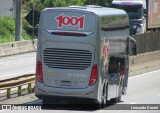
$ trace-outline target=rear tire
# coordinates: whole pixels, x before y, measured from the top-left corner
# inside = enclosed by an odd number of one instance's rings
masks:
[[[42,100],[42,107],[44,108],[48,108],[50,106],[48,105],[52,105],[51,104],[49,100],[49,98],[43,97]]]
[[[105,108],[106,106],[108,93],[108,87],[106,86],[104,86],[103,92],[103,96],[101,97],[102,99],[101,108]]]
[[[49,99],[50,100],[51,99],[44,97],[42,100],[42,104],[45,105],[50,103]]]
[[[88,110],[97,110],[101,109],[101,104],[97,102],[95,102],[88,105],[90,106],[86,108],[90,109]]]
[[[43,106],[55,106],[60,105],[59,101],[57,100],[59,99],[57,99],[53,97],[54,98],[48,97],[43,97],[42,102]]]
[[[118,97],[114,98],[110,100],[112,104],[113,103],[119,103],[121,101],[121,97],[123,93],[123,85],[121,80],[119,87],[118,88]]]
[[[98,102],[94,104],[92,104],[92,108],[97,110],[98,109],[105,108],[106,107],[107,95],[107,87],[105,86],[104,85],[103,90],[101,94],[101,102]]]

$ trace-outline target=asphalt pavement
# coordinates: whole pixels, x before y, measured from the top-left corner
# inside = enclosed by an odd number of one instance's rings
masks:
[[[52,108],[44,108],[41,110],[32,110],[31,113],[73,113],[91,113],[89,112],[96,113],[160,113],[160,74],[160,70],[156,70],[158,71],[155,71],[139,75],[132,77],[129,78],[128,86],[127,95],[126,95],[122,97],[122,101],[120,103],[112,105],[107,105],[104,109],[98,110],[82,110],[84,109],[78,110],[73,110],[73,107],[72,110],[56,110],[51,107]],[[24,97],[20,97],[13,99],[5,101],[0,104],[5,103],[6,105],[7,101],[8,101],[8,105],[9,104],[20,101],[17,104],[21,104],[25,105],[27,104],[42,105],[42,101],[35,98],[33,99],[34,94],[32,94],[32,97],[29,97],[25,99]],[[2,111],[0,111],[0,113],[7,113],[11,111],[4,110]],[[153,110],[148,110],[149,107],[156,108]],[[15,111],[15,110],[11,112],[13,113],[17,113],[21,111]],[[25,112],[29,112],[26,110],[22,111]],[[145,109],[137,109],[140,108],[140,107]],[[157,107],[158,105],[158,109]]]
[[[11,56],[3,57],[0,58],[0,80],[2,80],[12,78],[23,75],[27,74],[31,74],[35,73],[36,63],[36,53],[34,52],[30,53],[28,53],[16,55]]]

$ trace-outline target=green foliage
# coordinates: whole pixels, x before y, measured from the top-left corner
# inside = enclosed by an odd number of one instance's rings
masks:
[[[4,43],[6,40],[10,41],[13,40],[13,36],[15,35],[15,29],[14,31],[15,27],[15,23],[14,20],[9,18],[10,17],[0,17],[0,43]],[[7,36],[7,39],[6,38]]]
[[[15,41],[15,19],[8,17],[0,17],[0,43],[3,43]],[[27,40],[32,38],[28,36],[24,30],[22,30],[22,36],[24,40]]]
[[[65,7],[73,5],[81,5],[79,6],[86,5],[96,5],[105,6],[105,7],[110,5],[113,0],[24,0],[23,5],[23,9],[29,11],[33,9],[34,8],[38,11],[40,12],[42,9],[49,7]]]
[[[27,1],[23,3],[23,9],[27,10],[28,11],[32,10],[34,8],[38,11],[40,12],[42,9],[49,7],[66,7],[72,5],[84,5],[84,3],[80,0],[27,0]]]
[[[84,3],[80,0],[54,0],[54,6],[57,7],[65,7],[73,5],[78,5],[82,6],[83,4]]]
[[[45,8],[45,4],[48,3],[49,5],[53,5],[52,4],[50,1],[52,0],[27,0],[23,5],[23,9],[28,11],[28,12],[34,8],[35,9],[40,12],[41,10]]]
[[[109,4],[111,4],[113,0],[86,0],[85,4],[88,5],[97,5],[107,7],[111,5]]]
[[[104,6],[107,6],[107,1],[109,0],[99,0],[98,5],[106,7]]]

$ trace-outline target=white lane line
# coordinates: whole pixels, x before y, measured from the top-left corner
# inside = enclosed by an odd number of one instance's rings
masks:
[[[30,58],[28,59],[24,59],[12,61],[2,62],[4,61],[0,62],[0,65],[9,65],[13,64],[22,63],[28,61],[26,62],[31,62],[29,61],[33,62],[34,61],[32,60],[36,58]]]
[[[6,110],[0,110],[0,112],[4,112]]]
[[[28,104],[38,104],[36,103],[41,104],[42,102],[42,100],[34,100],[36,101],[25,103]]]
[[[160,72],[160,70],[155,70],[157,71],[153,71],[146,73],[142,74],[131,77],[128,78],[130,79],[139,78],[140,77],[152,74],[158,72]]]
[[[160,94],[157,95],[160,96]]]
[[[31,70],[33,71],[24,72],[12,74],[3,76],[0,76],[0,78],[3,78],[13,76],[14,77],[15,76],[28,74],[34,74],[35,72],[35,70]]]
[[[132,104],[136,104],[136,102],[131,102],[133,103],[129,103]]]

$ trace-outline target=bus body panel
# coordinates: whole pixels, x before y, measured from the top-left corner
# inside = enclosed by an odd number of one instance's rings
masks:
[[[77,88],[79,89],[75,88],[76,89],[72,88],[58,88],[45,86],[43,83],[39,83],[37,80],[38,84],[37,82],[37,87],[35,91],[35,95],[39,97],[55,96],[59,97],[57,96],[62,97],[60,96],[64,97],[68,97],[83,98],[98,99],[97,94],[98,96],[97,92],[98,94],[97,88],[98,90],[98,84],[97,84],[98,82],[93,86],[85,88]]]

